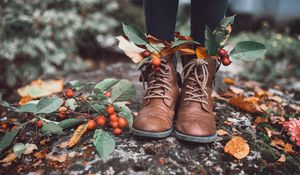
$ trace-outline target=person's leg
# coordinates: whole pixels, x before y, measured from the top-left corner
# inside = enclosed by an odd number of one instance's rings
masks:
[[[191,35],[193,39],[201,43],[202,44],[204,44],[205,36],[205,25],[209,26],[212,30],[216,27],[218,23],[225,15],[227,7],[227,0],[191,0]]]
[[[132,129],[134,135],[138,136],[158,138],[167,137],[172,133],[173,127],[173,119],[175,114],[174,109],[179,93],[178,81],[176,77],[176,68],[174,63],[175,59],[174,55],[169,55],[160,58],[161,62],[158,70],[154,69],[150,63],[146,63],[145,68],[146,69],[143,73],[143,81],[147,80],[147,89],[144,95],[144,100],[142,108],[139,110],[138,114],[135,118]],[[178,0],[144,0],[147,33],[162,40],[171,41],[174,39],[174,34],[176,19]]]
[[[218,62],[212,58],[198,59],[194,57],[189,57],[184,65],[183,71],[184,75],[180,104],[176,126],[175,136],[180,139],[188,141],[199,142],[205,143],[214,141],[217,137],[216,132],[216,126],[215,117],[213,111],[212,90],[213,82]],[[214,29],[220,20],[224,17],[225,13],[227,0],[192,0],[191,7],[191,31],[192,31],[191,35],[194,39],[202,44],[204,43],[205,24],[211,28]]]
[[[162,40],[171,41],[174,39],[174,35],[176,22],[177,13],[178,5],[178,0],[144,0],[144,9],[145,15],[146,29],[147,33],[157,38]]]

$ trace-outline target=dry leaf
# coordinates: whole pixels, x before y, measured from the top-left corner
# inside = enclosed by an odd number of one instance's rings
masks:
[[[269,138],[272,136],[272,130],[266,127],[263,128],[266,130],[266,131]]]
[[[79,125],[75,131],[73,135],[69,141],[68,146],[70,148],[76,145],[82,136],[87,130],[87,124],[82,124],[84,125]]]
[[[228,121],[227,120],[222,123],[225,124],[229,126],[230,126],[234,123],[230,121]]]
[[[18,94],[22,97],[29,96],[33,98],[38,98],[46,96],[49,96],[56,93],[62,92],[64,84],[64,81],[62,80],[50,80],[44,81],[39,79],[39,80],[32,81],[29,85],[27,85],[24,87],[20,88],[17,90]]]
[[[14,153],[9,153],[11,154],[8,154],[5,158],[0,161],[0,163],[3,163],[2,167],[3,166],[9,166],[17,157],[18,156]]]
[[[250,150],[250,148],[245,139],[239,136],[235,136],[228,142],[227,143],[224,148],[224,151],[229,154],[233,156],[237,159],[241,159],[245,157],[249,154]]]
[[[39,158],[37,159],[42,159],[46,157],[46,152],[44,150],[39,152],[34,153],[34,157]]]
[[[60,148],[65,148],[69,145],[69,141],[66,141],[61,143],[58,145]]]
[[[264,111],[262,112],[266,112],[270,109],[265,105],[267,104],[262,104],[260,105],[259,106],[260,110]]]
[[[260,116],[256,117],[255,122],[255,124],[264,123],[268,122],[268,118],[264,117],[258,117]]]
[[[281,97],[277,96],[272,96],[267,99],[270,100],[280,103],[284,102],[283,101],[283,99]]]
[[[234,86],[229,86],[229,89],[235,94],[244,94],[244,90],[240,88],[238,88]]]
[[[46,155],[46,159],[53,161],[56,161],[61,163],[66,161],[68,156],[68,154],[66,153],[59,155]]]
[[[34,99],[30,96],[25,96],[21,98],[18,104],[21,106]]]
[[[179,50],[182,54],[187,55],[194,55],[196,53],[193,49],[187,48],[180,48]]]
[[[279,162],[285,162],[286,160],[286,158],[284,154],[280,155],[282,156],[276,161]]]
[[[38,149],[36,145],[37,144],[33,144],[27,143],[25,145],[25,151],[22,153],[26,155],[29,154],[30,154],[34,151],[32,150],[37,150]]]
[[[115,38],[119,41],[118,47],[122,50],[123,50],[126,55],[130,58],[131,58],[134,63],[139,63],[143,58],[141,54],[139,54],[145,50],[146,49],[143,49],[139,47],[137,47],[133,42],[126,40],[123,36],[119,36]]]
[[[286,143],[284,148],[284,152],[290,154],[294,154],[295,152],[293,149],[293,145],[288,143]]]
[[[252,113],[259,112],[258,105],[259,98],[255,97],[248,97],[246,98],[241,96],[237,96],[235,97],[231,97],[233,98],[229,99],[229,104],[236,107],[241,109],[247,112]]]
[[[197,47],[196,50],[196,54],[197,58],[204,59],[207,57],[207,52],[205,47]]]
[[[219,129],[218,131],[217,129],[217,133],[216,131],[217,135],[221,136],[225,135],[229,135],[228,134],[225,130]]]
[[[262,98],[264,96],[270,96],[271,94],[266,91],[262,89],[258,86],[255,86],[254,88],[255,96],[259,98]]]
[[[278,146],[284,148],[286,144],[285,143],[284,141],[276,137],[276,138],[271,141],[271,145],[274,146]]]
[[[235,85],[236,83],[237,82],[233,79],[228,77],[225,77],[223,80],[224,83],[231,85]]]

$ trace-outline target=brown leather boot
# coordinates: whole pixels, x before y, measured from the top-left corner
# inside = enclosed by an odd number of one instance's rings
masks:
[[[132,130],[134,135],[148,137],[157,138],[161,138],[169,136],[172,132],[173,126],[173,118],[175,114],[174,110],[177,99],[179,95],[179,89],[177,81],[176,71],[173,58],[175,56],[168,56],[170,57],[161,58],[161,62],[160,69],[156,71],[152,69],[149,70],[147,76],[147,89],[144,95],[144,99],[143,106],[134,121]]]
[[[180,101],[180,105],[177,117],[176,126],[175,136],[180,139],[195,142],[206,143],[214,141],[217,137],[216,132],[216,128],[215,117],[213,113],[213,104],[211,95],[214,76],[216,72],[217,68],[217,62],[211,58],[203,59],[193,59],[187,63],[184,67],[183,72],[183,84]]]

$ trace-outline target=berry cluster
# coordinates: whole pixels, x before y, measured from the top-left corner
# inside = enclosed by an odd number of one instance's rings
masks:
[[[222,64],[225,66],[227,66],[231,64],[231,60],[229,59],[229,55],[227,51],[226,50],[222,48],[223,49],[219,49],[218,52],[218,54],[221,59]]]
[[[152,67],[153,70],[158,71],[159,71],[161,62],[160,57],[160,56],[161,55],[152,53],[148,50],[144,50],[146,51],[141,52],[141,55],[145,58],[152,56],[150,57],[152,57],[151,61]]]
[[[113,105],[107,105],[106,108],[106,112],[109,117],[109,124],[112,128],[115,135],[120,135],[127,124],[127,120],[125,118],[119,117]],[[107,119],[104,115],[100,115],[96,117],[90,116],[88,114],[88,118],[90,118],[87,122],[87,129],[89,130],[93,130],[97,128],[97,126],[103,127],[107,124]],[[74,90],[70,89],[66,89],[64,92],[64,97],[65,97],[64,101],[62,105],[58,110],[58,114],[57,117],[62,120],[67,119],[68,109],[65,105],[65,99],[72,98],[74,98],[75,93]],[[37,122],[36,120],[36,125],[39,129],[43,127],[43,122],[42,120],[38,120]],[[111,93],[112,92],[109,91],[105,92],[105,96],[110,97],[111,97]],[[86,118],[83,115],[82,118]]]

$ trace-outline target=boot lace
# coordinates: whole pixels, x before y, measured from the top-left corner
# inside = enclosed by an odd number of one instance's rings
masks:
[[[146,93],[144,99],[171,99],[171,97],[165,95],[165,91],[167,90],[172,91],[170,87],[171,87],[171,83],[167,81],[170,77],[170,69],[166,64],[167,61],[163,59],[161,60],[160,69],[156,71],[151,69],[151,71],[148,78],[149,78],[147,85],[147,88]],[[150,61],[146,63],[145,66],[151,66],[151,62]],[[145,89],[145,83],[144,79],[142,79],[144,87]]]
[[[187,85],[186,88],[186,93],[188,96],[184,98],[184,101],[190,101],[202,103],[208,105],[208,103],[205,99],[204,101],[203,98],[208,96],[207,90],[207,86],[209,74],[207,66],[208,63],[202,59],[194,59],[189,62],[186,65],[183,70],[183,77],[184,81],[188,80],[192,81],[192,85]]]

